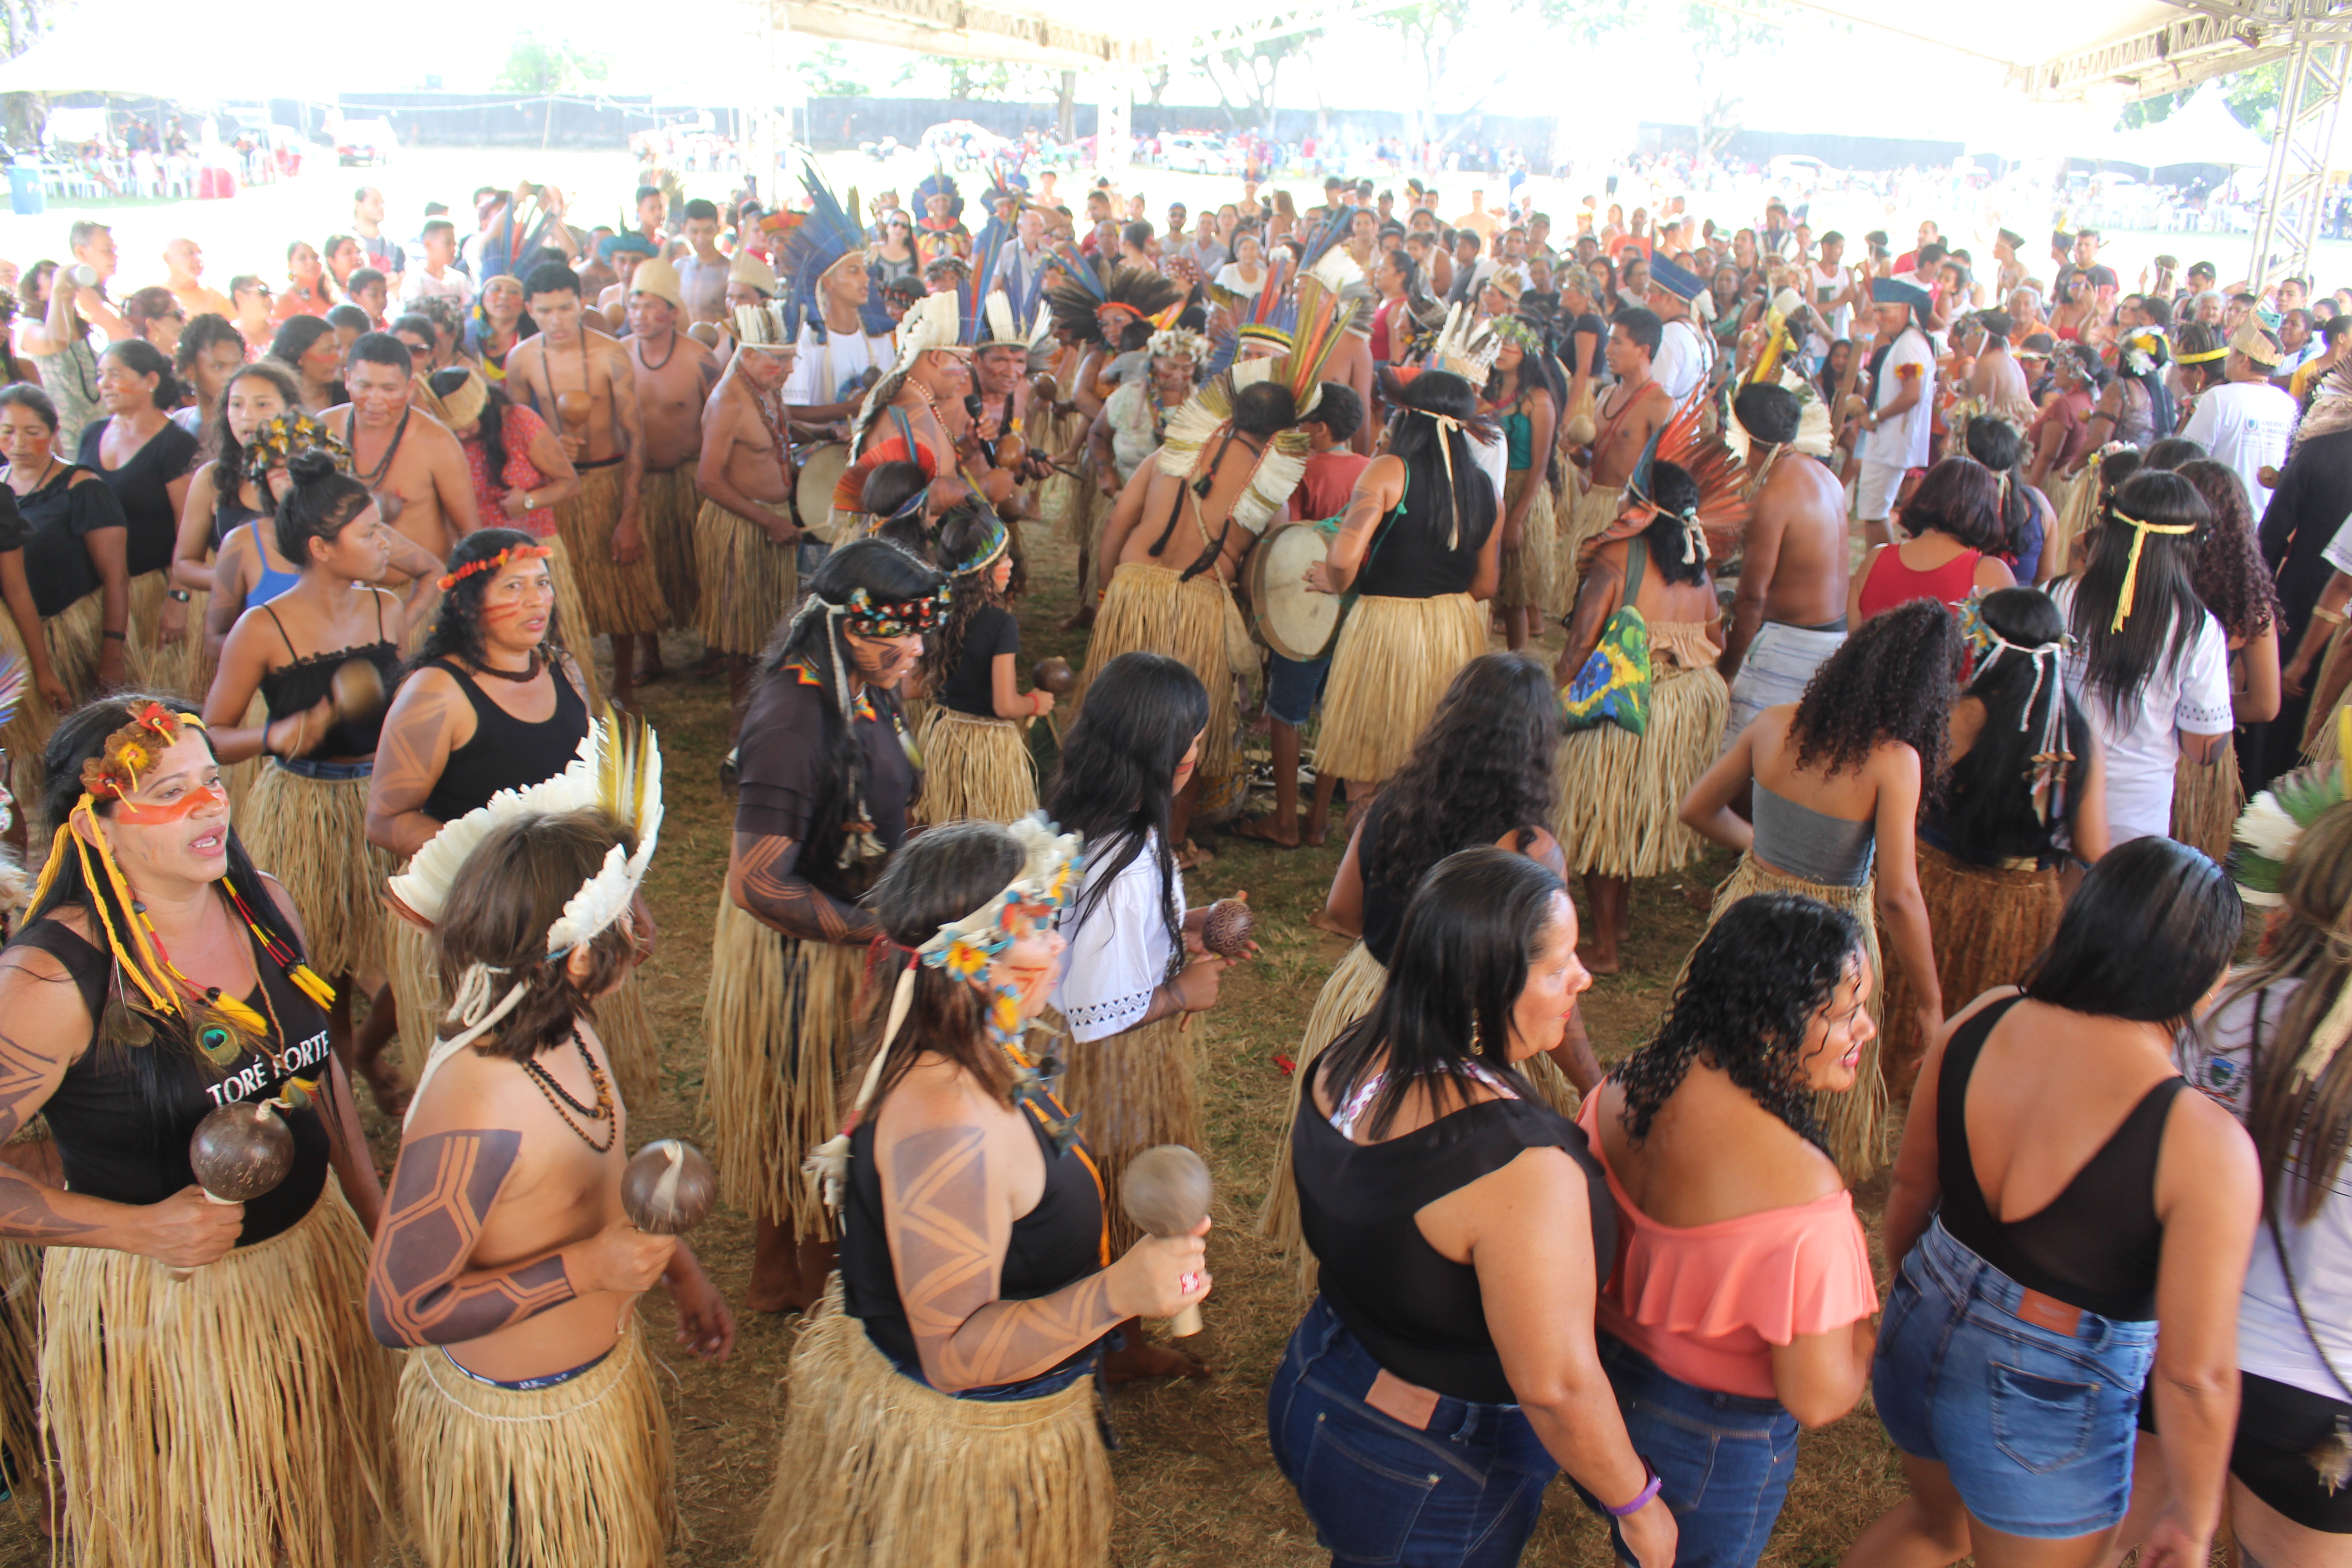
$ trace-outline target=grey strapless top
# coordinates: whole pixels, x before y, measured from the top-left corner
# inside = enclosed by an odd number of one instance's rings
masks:
[[[1852,887],[1861,885],[1870,875],[1874,855],[1874,821],[1852,821],[1827,816],[1778,795],[1757,780],[1752,795],[1754,836],[1753,851],[1757,858],[1795,877],[1827,885]]]

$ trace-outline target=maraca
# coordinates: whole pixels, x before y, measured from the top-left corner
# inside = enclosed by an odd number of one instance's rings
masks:
[[[593,410],[593,400],[590,394],[583,390],[562,392],[555,399],[558,413],[566,429],[575,433],[586,426]]]
[[[330,695],[338,721],[348,722],[371,716],[383,709],[387,696],[380,669],[366,658],[353,658],[340,663],[331,679]]]
[[[708,1158],[691,1144],[672,1138],[647,1142],[630,1161],[622,1177],[621,1198],[625,1213],[635,1227],[650,1235],[680,1236],[705,1219],[717,1200],[716,1174]]]
[[[1848,394],[1842,405],[1842,413],[1848,417],[1857,416],[1864,412],[1868,406],[1865,399],[1861,394]]]
[[[1212,1189],[1210,1173],[1200,1155],[1187,1146],[1165,1143],[1144,1150],[1130,1160],[1120,1180],[1120,1198],[1129,1218],[1146,1234],[1163,1238],[1189,1236],[1209,1214]],[[1170,1335],[1181,1338],[1198,1333],[1202,1325],[1198,1305],[1185,1305],[1167,1322]]]
[[[1566,423],[1564,433],[1567,443],[1573,447],[1590,447],[1595,437],[1597,428],[1590,415],[1579,414],[1570,416]]]
[[[226,1205],[249,1202],[274,1190],[287,1176],[295,1157],[294,1135],[270,1102],[226,1102],[209,1112],[199,1123],[189,1146],[191,1170],[209,1203]],[[173,1269],[173,1279],[183,1282],[192,1277],[192,1269]]]
[[[1234,962],[1249,956],[1255,924],[1254,912],[1246,903],[1246,889],[1212,905],[1202,922],[1200,934],[1203,947],[1217,956]],[[1194,1015],[1187,1012],[1179,1024],[1180,1033],[1189,1032]]]
[[[1061,657],[1049,657],[1039,659],[1033,667],[1032,679],[1035,686],[1057,697],[1066,695],[1075,687],[1076,676],[1068,661]]]

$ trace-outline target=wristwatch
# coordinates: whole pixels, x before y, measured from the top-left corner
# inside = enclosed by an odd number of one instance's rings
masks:
[[[535,493],[528,490],[524,493],[524,509],[527,512],[534,510],[536,507]]]
[[[175,602],[185,604],[191,602],[191,591],[184,588],[175,586],[167,590],[167,597]]]

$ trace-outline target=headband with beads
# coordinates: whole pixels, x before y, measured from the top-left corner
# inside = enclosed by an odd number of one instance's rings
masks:
[[[532,544],[509,546],[489,556],[468,563],[437,579],[436,587],[446,594],[462,581],[476,574],[497,572],[510,561],[522,561],[551,558],[551,547]]]

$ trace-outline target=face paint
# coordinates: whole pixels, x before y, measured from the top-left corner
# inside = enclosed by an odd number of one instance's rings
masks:
[[[220,782],[215,781],[197,787],[172,802],[157,805],[141,805],[127,801],[118,802],[113,816],[116,822],[136,826],[162,826],[182,821],[198,810],[208,805],[227,806],[229,797]]]

